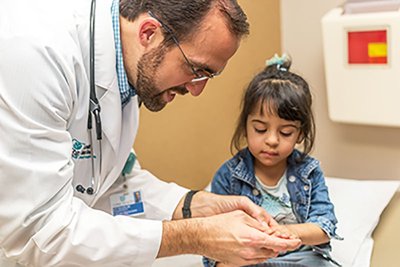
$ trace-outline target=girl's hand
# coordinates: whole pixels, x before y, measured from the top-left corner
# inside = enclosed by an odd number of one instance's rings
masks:
[[[290,228],[290,226],[286,225],[275,225],[271,228],[272,232],[272,235],[280,238],[289,239],[300,239],[300,238],[297,232]]]

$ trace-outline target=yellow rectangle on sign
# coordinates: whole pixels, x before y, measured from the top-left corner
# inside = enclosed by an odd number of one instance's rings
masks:
[[[368,56],[371,57],[386,57],[387,55],[387,44],[385,43],[368,43]]]

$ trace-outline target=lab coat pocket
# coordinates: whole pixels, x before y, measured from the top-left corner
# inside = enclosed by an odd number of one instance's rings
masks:
[[[68,232],[67,228],[70,226],[76,215],[72,208],[73,194],[73,188],[69,184],[57,193],[63,195],[47,209],[42,211],[43,216],[38,217],[38,220],[34,222],[32,220],[31,224],[36,228],[40,227],[40,229],[34,234],[32,238],[38,248],[43,252],[49,254],[54,254],[58,251],[60,246],[64,243],[62,240],[67,240]],[[67,191],[64,194],[63,191]]]

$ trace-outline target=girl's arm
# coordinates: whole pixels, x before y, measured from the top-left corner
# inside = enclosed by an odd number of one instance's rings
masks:
[[[311,223],[303,223],[301,224],[297,224],[281,225],[274,227],[274,235],[285,238],[298,238],[302,241],[302,245],[317,245],[327,243],[331,239],[327,235],[317,224]]]
[[[334,211],[334,207],[329,197],[328,189],[326,185],[323,173],[319,166],[313,170],[309,177],[312,184],[311,187],[311,198],[310,209],[307,218],[304,218],[304,223],[285,225],[281,225],[273,227],[275,235],[285,238],[300,238],[303,245],[317,245],[329,242],[332,237],[336,238],[336,226],[337,220]]]
[[[330,238],[339,238],[336,234],[336,227],[337,221],[334,210],[334,206],[329,197],[328,187],[326,186],[324,175],[320,167],[319,166],[310,174],[309,178],[311,181],[311,203],[307,218],[306,217],[304,223],[309,223],[313,224],[317,226]]]

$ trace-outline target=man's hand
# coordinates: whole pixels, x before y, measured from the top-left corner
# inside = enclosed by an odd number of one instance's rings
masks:
[[[274,226],[278,225],[264,209],[255,204],[248,198],[244,196],[222,195],[215,194],[203,191],[201,191],[194,195],[191,205],[191,209],[192,217],[205,217],[233,211],[237,210],[241,210],[243,211],[260,222],[264,224],[265,228],[264,231],[268,231],[268,228]],[[181,200],[176,209],[173,216],[173,219],[179,219],[183,217],[181,211],[183,203],[183,200]]]
[[[234,265],[247,265],[260,263],[269,258],[277,256],[278,252],[291,250],[297,248],[301,241],[297,239],[283,239],[269,235],[265,231],[265,225],[241,210],[238,210],[227,213],[203,218],[198,218],[166,222],[163,223],[163,237],[158,257],[187,253],[203,255],[223,263]]]
[[[192,216],[197,218],[167,222],[163,222],[163,238],[158,256],[159,257],[181,254],[199,254],[229,265],[239,266],[255,264],[263,262],[269,258],[277,256],[279,252],[293,250],[299,247],[302,242],[298,239],[292,239],[282,238],[271,235],[273,228],[279,226],[274,219],[262,208],[252,202],[249,198],[242,196],[233,196],[219,195],[202,191],[194,195],[190,208]],[[183,201],[181,201],[174,212],[173,219],[179,219],[183,217],[181,212]]]
[[[211,217],[206,219],[210,224],[207,231],[209,240],[204,240],[206,244],[210,245],[207,252],[204,255],[221,262],[232,265],[240,265],[240,266],[260,263],[265,261],[269,258],[276,257],[279,252],[295,249],[299,246],[301,240],[297,239],[290,240],[278,238],[270,235],[265,232],[265,226],[261,223],[242,211],[237,210],[232,212]]]

